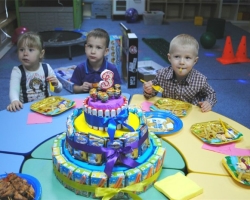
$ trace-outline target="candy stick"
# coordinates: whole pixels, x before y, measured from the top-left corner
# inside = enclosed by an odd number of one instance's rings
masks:
[[[92,114],[92,108],[88,106],[87,109],[89,111],[86,111],[90,114]],[[94,127],[88,124],[89,127],[92,128]]]
[[[113,188],[120,188],[122,184],[123,179],[124,178],[120,176],[118,179],[118,180],[114,186]]]
[[[98,110],[98,115],[99,117],[103,117],[103,110]],[[99,130],[103,131],[104,130],[103,127],[99,127],[98,126]]]
[[[116,113],[118,113],[115,115],[119,115],[120,111],[121,113],[121,108],[120,107],[116,109]],[[121,129],[121,124],[118,124],[117,127],[118,130]]]
[[[95,116],[97,116],[97,109],[92,109],[92,114]],[[98,127],[97,126],[93,126],[93,129],[98,130]]]
[[[97,186],[99,187],[103,187],[105,182],[106,182],[106,178],[102,178],[100,182],[99,182]]]

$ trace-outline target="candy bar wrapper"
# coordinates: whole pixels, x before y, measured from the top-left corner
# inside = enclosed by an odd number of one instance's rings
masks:
[[[93,171],[91,175],[91,179],[90,180],[91,186],[104,187],[106,188],[107,186],[107,182],[108,178],[106,174],[104,172],[94,171]],[[93,192],[91,195],[92,198],[97,198]]]
[[[161,147],[157,147],[155,150],[154,154],[159,156],[160,158],[159,157],[160,161],[160,166],[162,166],[165,158],[166,150],[165,148]]]
[[[141,155],[147,150],[150,145],[149,138],[147,138],[143,143],[140,148],[139,156],[140,155]],[[148,131],[148,129],[146,125],[144,125],[140,127],[139,130],[140,130],[139,135],[140,133],[139,137],[142,138]]]
[[[129,146],[130,146],[130,144],[134,142],[139,140],[139,137],[138,132],[130,132],[123,134],[122,138],[124,142],[124,147]],[[138,148],[134,148],[132,153],[126,154],[126,156],[134,159],[138,158],[139,155]]]
[[[108,138],[107,143],[107,148],[118,149],[123,147],[123,141],[119,139],[112,140],[114,141],[112,143]],[[120,163],[118,159],[117,159],[116,163]]]
[[[68,178],[69,179],[73,180],[73,173],[77,168],[77,166],[69,162],[66,162],[60,165],[60,170],[61,174],[62,174]]]
[[[147,162],[145,163],[144,163],[136,168],[139,168],[141,170],[142,176],[142,180],[145,180],[151,177],[153,174],[154,169],[153,168],[153,164],[148,162]],[[153,183],[150,183],[150,184],[144,187],[144,191],[148,190],[146,189],[150,187],[151,187]]]
[[[123,171],[120,171],[116,172],[112,172],[112,173],[109,179],[109,187],[112,188],[121,188],[125,187],[125,175]],[[115,199],[121,199],[126,197],[124,193],[122,192],[120,192],[113,197]]]
[[[53,147],[52,150],[52,156],[56,156],[61,155],[62,151],[62,148],[60,147]]]
[[[86,185],[90,185],[90,180],[91,172],[90,170],[78,168],[78,169],[73,172],[73,180],[78,183]],[[89,197],[90,196],[90,192],[85,191],[75,190],[75,193],[82,196],[87,197]]]
[[[76,132],[74,137],[74,141],[78,143],[87,145],[89,141],[88,134],[84,133],[80,133]],[[75,149],[73,151],[74,153],[73,154],[76,159],[84,161],[87,161],[88,158],[86,157],[88,156],[87,152],[81,150]]]
[[[125,172],[125,185],[127,186],[135,184],[141,182],[141,178],[142,174],[141,175],[141,170],[137,169],[139,168],[133,168],[135,169],[130,169],[126,171]],[[134,192],[137,193],[139,192]]]
[[[67,160],[63,155],[59,155],[57,156],[52,156],[54,166],[55,166],[58,171],[60,171],[60,167],[63,163],[67,162]]]
[[[153,166],[154,171],[153,172],[154,174],[159,171],[160,167],[161,167],[162,161],[161,162],[160,156],[156,155],[153,155],[146,161],[152,164]]]
[[[89,146],[94,146],[103,147],[105,144],[105,139],[100,137],[95,136],[91,134],[89,134]],[[90,153],[88,155],[88,163],[96,165],[101,165],[102,163],[102,154],[98,154]]]

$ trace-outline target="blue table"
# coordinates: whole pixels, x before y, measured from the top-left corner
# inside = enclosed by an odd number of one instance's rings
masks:
[[[30,103],[24,104],[24,108],[20,111],[16,112],[10,112],[6,110],[0,111],[1,123],[5,126],[2,126],[0,137],[1,144],[0,147],[0,152],[5,152],[17,154],[26,156],[31,154],[32,151],[44,141],[66,130],[66,125],[65,125],[67,117],[72,111],[72,108],[58,115],[53,116],[52,123],[36,124],[27,125],[28,114],[31,113],[30,107],[34,102]],[[88,94],[74,94],[70,95],[62,96],[63,97],[71,100],[78,99],[83,99],[90,95]],[[122,93],[129,101],[130,95],[126,93]]]
[[[0,167],[0,174],[11,173],[19,173],[20,171],[21,166],[24,160],[24,156],[18,155],[8,154],[4,153],[0,153],[0,162],[1,160]]]

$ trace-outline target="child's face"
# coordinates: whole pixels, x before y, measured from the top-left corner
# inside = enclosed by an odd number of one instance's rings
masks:
[[[178,79],[182,79],[185,78],[192,69],[195,64],[197,63],[198,59],[198,57],[196,53],[195,48],[189,45],[177,45],[175,46],[174,46],[171,52],[171,53],[168,54],[168,58],[176,75],[177,80]]]
[[[92,64],[92,66],[101,66],[101,65],[103,61],[104,55],[105,57],[108,53],[108,48],[106,48],[106,39],[104,38],[93,37],[89,37],[85,46],[85,51],[86,55],[89,60],[90,64]]]
[[[43,57],[44,53],[44,50],[40,51],[37,47],[28,47],[24,41],[23,43],[18,49],[18,57],[23,66],[25,66],[25,68],[32,71],[33,69],[34,71],[38,69],[40,61]]]

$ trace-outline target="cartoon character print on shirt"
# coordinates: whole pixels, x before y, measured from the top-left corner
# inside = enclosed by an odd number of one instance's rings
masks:
[[[36,77],[32,78],[29,82],[28,86],[30,86],[27,89],[27,96],[29,101],[40,100],[44,98],[45,97],[44,90],[45,92],[45,87],[44,83],[40,78]]]

